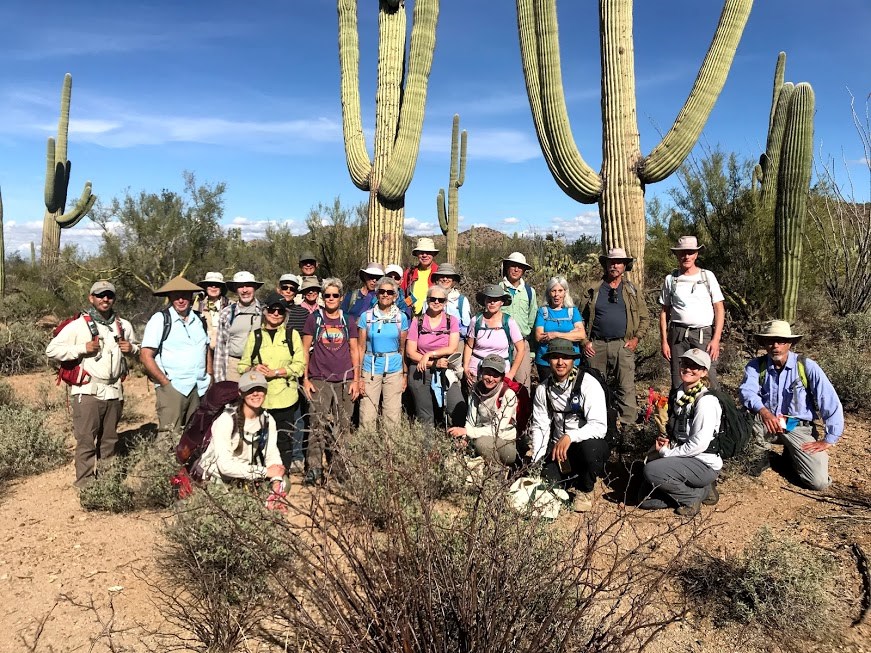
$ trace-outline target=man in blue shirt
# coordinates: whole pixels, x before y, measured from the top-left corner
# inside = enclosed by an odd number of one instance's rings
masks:
[[[817,363],[791,351],[792,345],[802,337],[792,333],[789,322],[774,320],[765,325],[761,333],[755,334],[759,342],[767,351],[766,355],[753,359],[745,368],[744,378],[739,391],[743,405],[757,416],[754,424],[755,448],[758,458],[751,473],[758,476],[769,466],[768,451],[773,443],[781,443],[800,481],[813,490],[824,490],[832,483],[828,473],[828,449],[837,442],[843,432],[844,425],[843,408],[834,388]],[[821,418],[825,427],[825,437],[819,441],[813,421],[817,417]]]
[[[148,375],[155,384],[158,431],[163,432],[183,430],[209,386],[210,379],[206,369],[206,358],[210,339],[203,319],[191,310],[192,296],[201,289],[179,275],[157,290],[154,295],[168,298],[170,305],[152,316],[146,325],[141,345],[140,358]]]

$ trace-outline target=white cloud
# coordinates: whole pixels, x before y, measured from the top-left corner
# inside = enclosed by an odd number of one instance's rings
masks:
[[[264,219],[254,219],[242,216],[238,216],[234,218],[225,226],[229,228],[236,228],[240,229],[243,240],[256,240],[265,238],[266,231],[267,227],[274,227],[288,226],[292,234],[299,235],[307,231],[305,224],[292,219],[276,220]]]
[[[508,225],[514,225],[519,223],[520,222],[518,218],[514,217],[509,217],[502,220],[502,223]]]
[[[541,157],[539,146],[538,142],[527,132],[510,129],[480,129],[476,128],[468,143],[468,158],[473,159],[481,159],[502,161],[509,163],[519,163]],[[450,152],[450,135],[441,134],[424,133],[421,139],[420,152],[445,154]]]
[[[42,220],[12,221],[4,223],[4,236],[7,252],[19,252],[23,258],[28,259],[30,255],[30,243],[34,241],[38,256],[41,248],[42,229],[43,225]],[[90,252],[96,251],[101,241],[103,232],[102,228],[87,217],[73,227],[61,230],[61,247],[73,244],[85,251]],[[110,223],[109,228],[113,229],[117,223]]]
[[[436,222],[428,221],[423,221],[413,217],[406,217],[404,223],[405,234],[413,236],[431,235],[440,233],[440,228]]]

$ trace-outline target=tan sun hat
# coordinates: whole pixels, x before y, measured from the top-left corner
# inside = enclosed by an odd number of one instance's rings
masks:
[[[757,339],[777,339],[791,342],[795,342],[802,338],[804,335],[793,334],[790,324],[786,321],[782,320],[771,320],[763,325],[762,330],[754,335]]]
[[[193,293],[198,292],[202,292],[202,288],[179,275],[169,281],[157,290],[153,292],[153,296],[167,296],[173,292],[188,292]]]
[[[263,285],[263,281],[258,281],[252,273],[248,271],[240,271],[235,273],[231,281],[227,282],[227,286],[230,290],[235,292],[239,285],[250,285],[257,289]]]
[[[699,244],[696,236],[685,235],[680,237],[676,246],[670,248],[672,252],[683,251],[702,251],[706,246]]]
[[[420,253],[430,253],[434,255],[439,253],[440,250],[436,249],[433,239],[428,237],[423,237],[418,239],[416,246],[412,251],[412,255],[416,256]]]
[[[634,261],[635,259],[629,256],[624,248],[620,247],[609,248],[606,254],[600,255],[598,258],[599,262],[604,265],[607,260],[621,260],[628,264]]]
[[[380,263],[376,262],[370,262],[364,267],[359,270],[359,275],[361,279],[365,280],[365,275],[371,276],[379,278],[383,277],[385,273]]]
[[[683,353],[679,358],[689,360],[701,366],[706,370],[710,370],[711,360],[710,355],[706,352],[697,348],[693,348]]]
[[[209,284],[215,284],[220,286],[226,289],[226,283],[223,274],[220,272],[216,272],[207,272],[203,280],[197,283],[201,288],[205,288]]]
[[[505,264],[512,264],[517,265],[521,267],[525,270],[531,270],[532,266],[528,264],[525,255],[520,252],[513,252],[502,260],[503,268]]]

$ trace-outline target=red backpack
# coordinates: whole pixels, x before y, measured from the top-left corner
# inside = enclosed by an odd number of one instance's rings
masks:
[[[61,362],[58,370],[56,386],[63,382],[71,386],[81,386],[90,383],[91,377],[84,369],[81,364],[83,360],[80,358]],[[82,317],[87,325],[92,338],[98,338],[99,334],[96,325],[90,315],[86,313],[77,313],[77,314],[60,322],[60,324],[53,330],[52,337],[56,337],[69,324]],[[121,325],[120,320],[116,315],[116,326],[119,336],[123,336],[123,331]],[[120,377],[123,382],[126,378],[126,373]]]
[[[501,407],[502,399],[507,389],[511,389],[515,394],[517,398],[514,421],[518,438],[522,436],[525,432],[531,419],[533,406],[529,393],[526,387],[513,379],[503,378],[503,384],[496,402],[497,409]]]

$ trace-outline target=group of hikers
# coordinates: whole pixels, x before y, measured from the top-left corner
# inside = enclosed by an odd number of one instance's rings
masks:
[[[268,483],[274,496],[284,496],[290,474],[301,474],[305,485],[348,479],[341,441],[355,428],[372,429],[380,423],[387,437],[405,410],[430,437],[451,437],[458,449],[519,471],[538,473],[544,481],[571,491],[574,511],[591,510],[595,482],[604,475],[614,433],[634,428],[639,414],[635,386],[635,350],[650,326],[643,292],[625,277],[634,259],[618,246],[599,257],[603,277],[580,290],[577,304],[564,277],[550,278],[541,307],[535,289],[523,278],[532,268],[518,251],[502,259],[501,280],[477,290],[478,313],[459,289],[462,276],[454,264],[434,262],[438,251],[431,238],[420,238],[412,253],[417,263],[408,268],[371,262],[359,270],[360,287],[348,290],[337,277],[317,278],[318,257],[310,251],[299,255],[299,274],[285,273],[265,296],[256,296],[264,283],[245,270],[226,280],[220,272],[209,272],[198,284],[177,276],[153,293],[169,305],[149,318],[139,344],[128,321],[118,317],[112,281],[99,280],[90,288],[88,310],[58,327],[46,353],[61,365],[61,376],[71,387],[77,487],[87,486],[117,449],[127,356],[138,356],[155,388],[158,431],[175,436],[202,424],[204,411],[216,415],[197,464],[203,479],[227,484]],[[683,236],[672,250],[678,265],[664,280],[659,297],[661,350],[671,369],[668,428],[655,440],[645,460],[639,508],[672,509],[688,517],[718,500],[717,479],[722,466],[721,439],[726,420],[715,377],[725,316],[722,292],[714,274],[697,266],[702,247],[694,236]],[[800,483],[818,491],[829,486],[828,450],[843,434],[843,411],[836,392],[817,363],[791,350],[799,339],[787,322],[774,320],[755,335],[766,353],[746,363],[739,401],[753,420],[753,473],[760,475],[769,464],[769,448],[780,442]],[[825,427],[818,435],[815,419]]]

